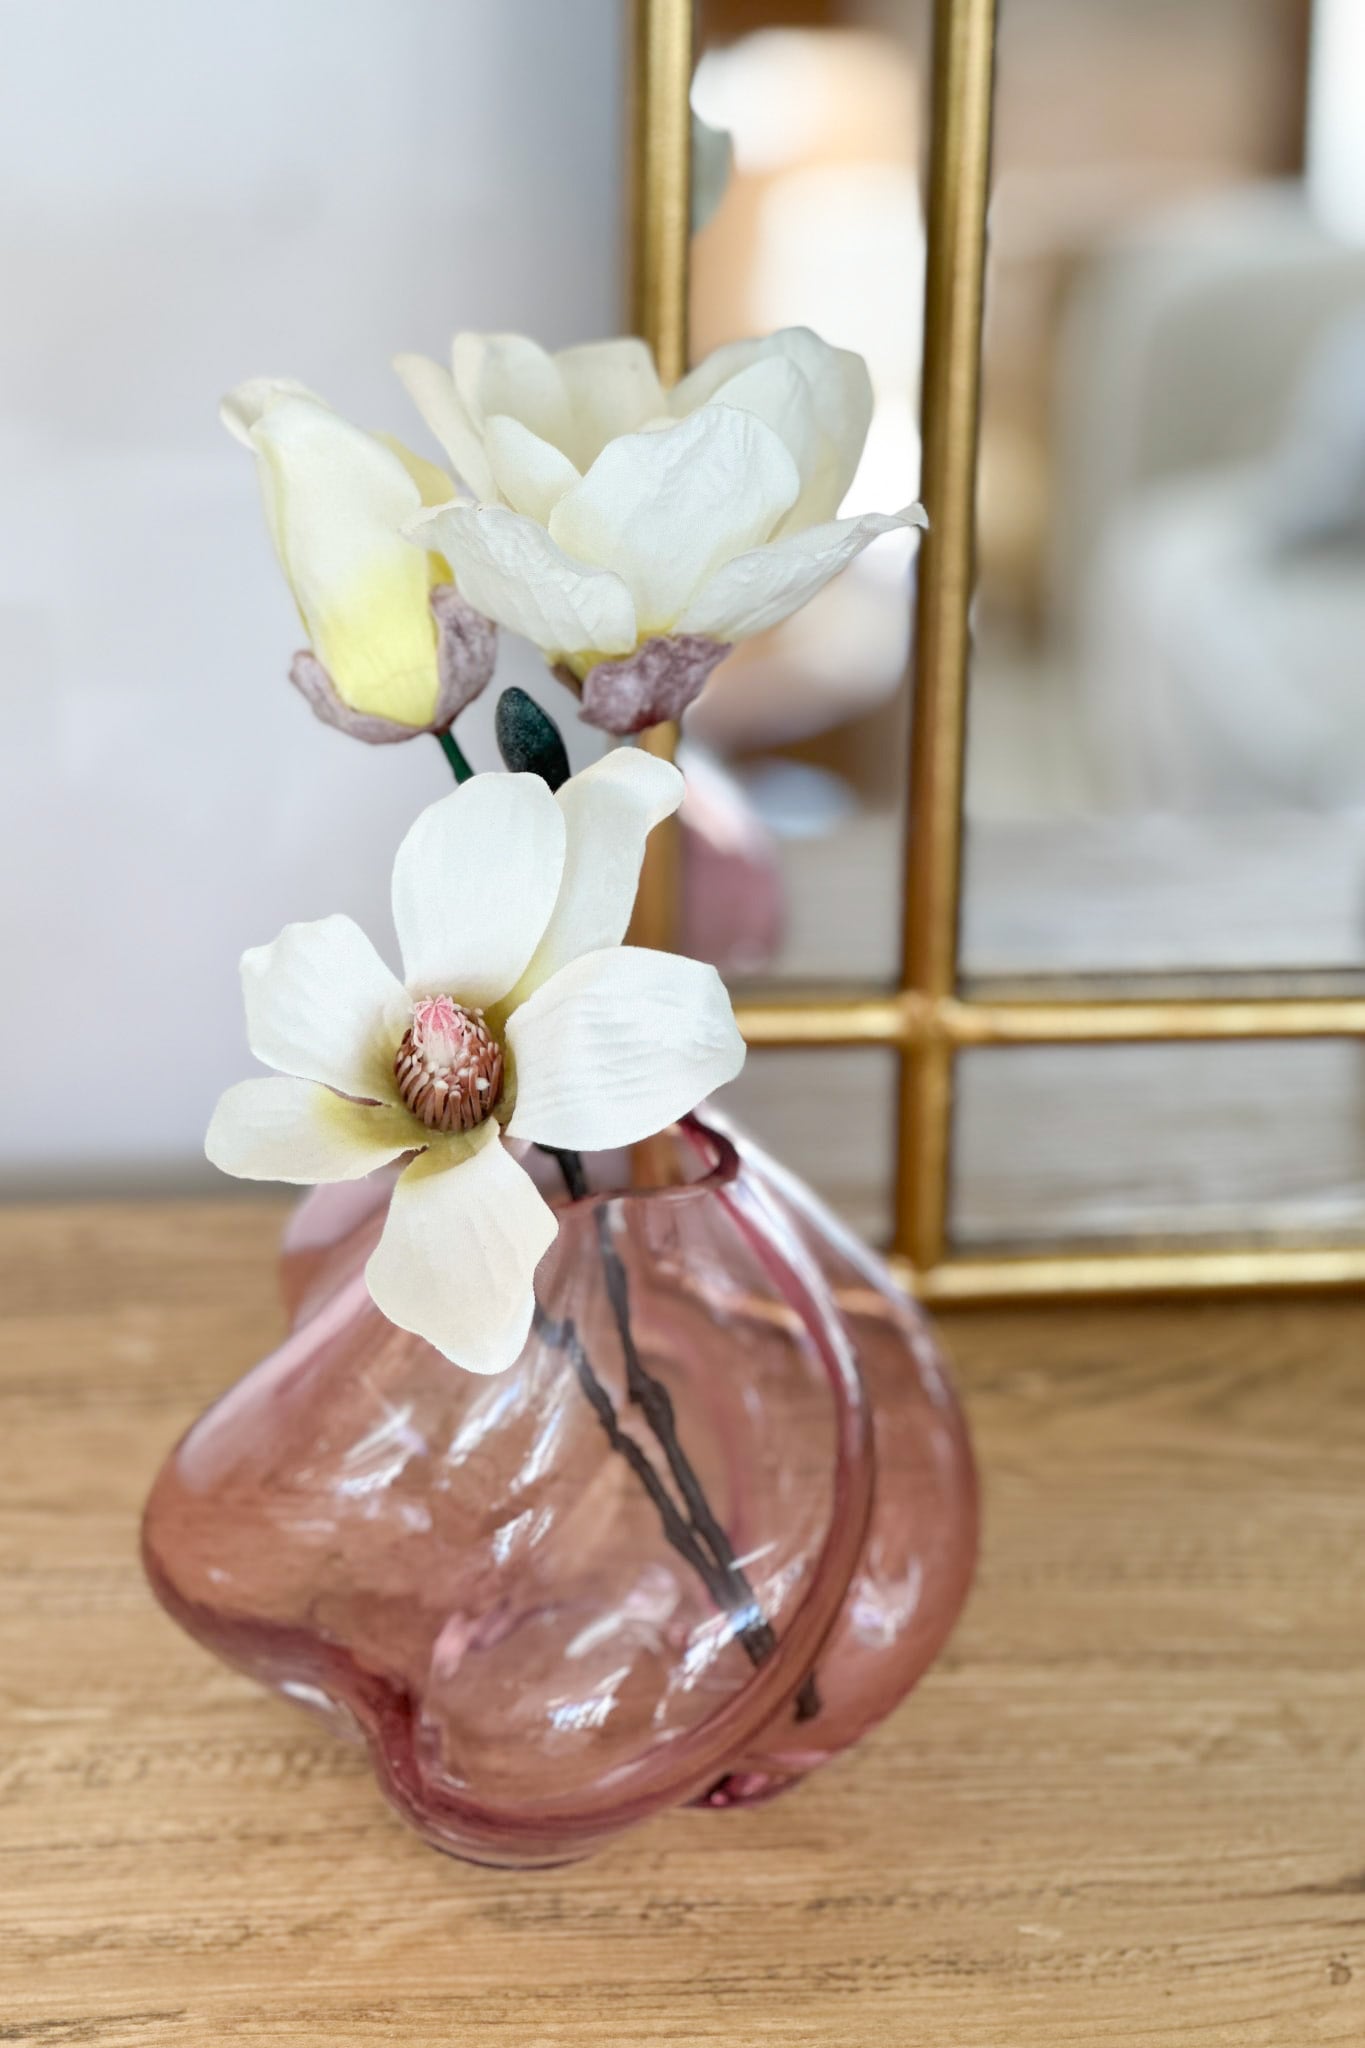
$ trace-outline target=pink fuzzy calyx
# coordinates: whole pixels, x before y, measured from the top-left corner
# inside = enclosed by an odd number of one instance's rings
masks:
[[[428,1129],[447,1132],[472,1130],[488,1116],[499,1098],[503,1077],[503,1052],[484,1022],[482,1010],[466,1008],[444,994],[415,1002],[412,1019],[395,1056],[394,1071],[402,1102]]]

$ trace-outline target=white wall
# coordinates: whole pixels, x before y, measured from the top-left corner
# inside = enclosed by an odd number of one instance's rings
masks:
[[[621,0],[70,0],[0,0],[0,678],[0,1191],[192,1183],[202,1174],[201,1134],[218,1089],[247,1072],[235,960],[287,921],[346,909],[388,944],[388,861],[408,819],[450,784],[434,742],[369,750],[317,726],[284,680],[300,631],[264,539],[249,461],[215,422],[217,395],[247,373],[296,374],[354,417],[424,442],[386,363],[402,346],[440,353],[454,326],[519,328],[559,344],[618,326]],[[507,648],[505,677],[540,684],[533,657]]]

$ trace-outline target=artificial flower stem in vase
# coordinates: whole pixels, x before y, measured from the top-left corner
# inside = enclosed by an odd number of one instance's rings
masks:
[[[651,1464],[621,1425],[608,1393],[596,1375],[572,1323],[557,1326],[540,1314],[536,1324],[549,1341],[563,1347],[614,1451],[624,1456],[656,1505],[667,1541],[699,1575],[719,1609],[735,1619],[737,1638],[755,1666],[775,1648],[776,1639],[746,1575],[679,1440],[673,1404],[665,1386],[644,1368],[631,1330],[627,1274],[613,1243],[608,1212],[598,1209],[595,1222],[606,1286],[625,1364],[628,1398],[640,1411],[662,1453],[688,1513],[683,1518]],[[587,1194],[586,1181],[577,1155],[558,1155],[572,1198]],[[807,1679],[798,1698],[798,1713],[803,1719],[819,1709],[813,1676]]]
[[[614,1452],[624,1458],[657,1507],[666,1540],[699,1575],[720,1610],[734,1616],[739,1640],[755,1666],[775,1648],[775,1638],[752,1588],[678,1438],[676,1415],[667,1388],[644,1367],[631,1326],[628,1275],[613,1241],[610,1212],[599,1207],[593,1220],[607,1294],[624,1362],[628,1400],[639,1411],[661,1451],[687,1514],[682,1516],[648,1458],[625,1430],[572,1322],[556,1326],[537,1306],[535,1326],[548,1342],[563,1350]],[[568,778],[568,757],[552,720],[520,691],[504,693],[494,717],[499,746],[508,770],[538,773],[553,793]],[[571,1201],[584,1200],[590,1192],[582,1160],[577,1150],[541,1147],[556,1164]],[[634,1175],[667,1153],[645,1138],[632,1148]],[[804,1682],[797,1711],[805,1717],[819,1710],[813,1675]],[[452,755],[457,781],[465,779]]]

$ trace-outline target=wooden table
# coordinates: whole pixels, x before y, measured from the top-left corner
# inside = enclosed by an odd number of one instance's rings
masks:
[[[986,1544],[979,1588],[949,1655],[887,1728],[790,1797],[748,1814],[669,1816],[584,1866],[532,1877],[476,1871],[436,1858],[388,1816],[359,1758],[308,1719],[217,1666],[164,1621],[142,1586],[134,1553],[138,1502],[162,1453],[183,1424],[272,1340],[274,1203],[0,1211],[0,1644],[4,1721],[0,1811],[0,2043],[128,2048],[269,2043],[436,2048],[646,2048],[655,2043],[777,2048],[1102,2048],[1108,2043],[1286,2048],[1365,2040],[1365,1304],[1347,1300],[1262,1306],[977,1314],[951,1325],[986,1478]]]

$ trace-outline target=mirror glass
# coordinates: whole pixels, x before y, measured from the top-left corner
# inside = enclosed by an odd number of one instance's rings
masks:
[[[1238,1242],[1359,1241],[1365,1224],[1365,1059],[1354,1041],[1327,1041],[987,1049],[967,1052],[959,1059],[950,1225],[954,1250],[963,1253],[1020,1252],[1195,1238]]]
[[[1081,976],[1342,978],[1365,965],[1365,13],[1348,0],[1003,0],[1001,23],[980,475],[979,566],[970,726],[964,963],[969,981]]]
[[[1342,0],[1001,0],[968,749],[962,965],[967,992],[1355,991],[1365,970],[1365,12]],[[694,100],[698,167],[692,310],[694,350],[799,321],[867,356],[877,399],[867,453],[847,509],[894,507],[913,495],[917,473],[930,9],[916,0],[704,0]],[[969,1054],[961,1063],[952,1219],[962,1249],[1104,1237],[1348,1230],[1359,1223],[1365,1178],[1355,1047],[1333,1044],[1047,1049]],[[712,896],[735,923],[731,975],[806,984],[890,981],[896,975],[912,566],[895,542],[881,544],[807,613],[731,658],[692,717],[689,740],[715,771],[716,815],[750,854],[748,883]],[[811,1090],[889,1124],[892,1099],[880,1061],[833,1053],[810,1060],[810,1088],[751,1082],[763,1133],[790,1151]]]

